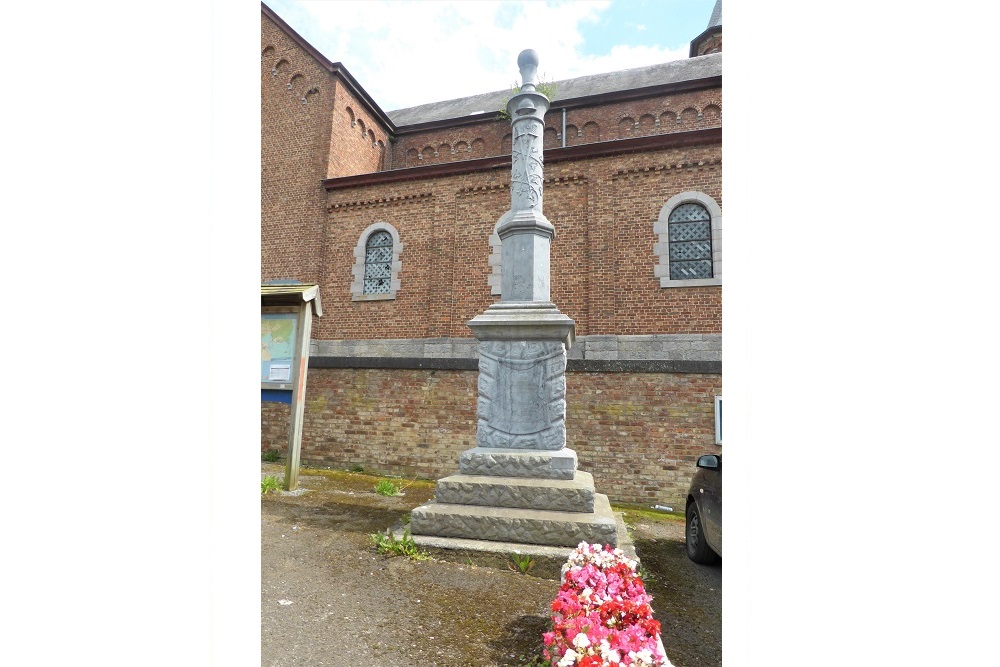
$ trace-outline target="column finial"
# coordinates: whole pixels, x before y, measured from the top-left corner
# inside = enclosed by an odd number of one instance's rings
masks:
[[[537,70],[539,63],[539,58],[537,52],[532,49],[525,49],[518,55],[517,62],[521,76],[521,92],[530,92],[534,91],[537,84]],[[525,90],[525,86],[530,86],[531,89]]]

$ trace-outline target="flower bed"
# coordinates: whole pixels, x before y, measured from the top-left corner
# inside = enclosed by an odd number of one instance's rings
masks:
[[[571,555],[562,569],[562,585],[552,605],[552,631],[543,634],[544,656],[555,667],[608,667],[618,665],[625,667],[661,667],[669,664],[662,650],[659,622],[653,619],[650,604],[652,598],[646,593],[643,582],[636,572],[636,562],[627,558],[620,549],[582,542]]]

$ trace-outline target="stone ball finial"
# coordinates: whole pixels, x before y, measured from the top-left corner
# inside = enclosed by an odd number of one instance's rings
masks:
[[[530,84],[533,88],[537,83],[536,75],[539,62],[539,58],[537,52],[532,49],[526,49],[521,52],[516,60],[520,71],[522,82],[522,87]]]

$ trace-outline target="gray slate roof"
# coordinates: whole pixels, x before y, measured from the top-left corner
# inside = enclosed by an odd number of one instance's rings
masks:
[[[678,60],[660,64],[608,73],[584,76],[555,82],[558,90],[553,101],[563,101],[592,95],[636,89],[717,76],[722,74],[722,52],[703,56]],[[503,99],[511,95],[509,89],[427,104],[388,112],[389,117],[397,127],[433,121],[458,118],[481,112],[499,111]],[[721,0],[715,5],[721,13]]]
[[[722,0],[716,0],[716,3],[709,21],[707,28],[711,28],[722,24]]]

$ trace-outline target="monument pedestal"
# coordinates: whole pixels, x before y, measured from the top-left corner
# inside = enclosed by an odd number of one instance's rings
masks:
[[[480,341],[480,367],[477,408],[477,447],[461,453],[458,473],[438,481],[434,501],[411,511],[411,535],[568,547],[584,542],[618,545],[618,526],[606,495],[596,494],[592,474],[578,470],[576,452],[565,447],[565,382],[566,352],[574,337],[574,322],[550,303],[509,304],[501,302],[468,323]]]

